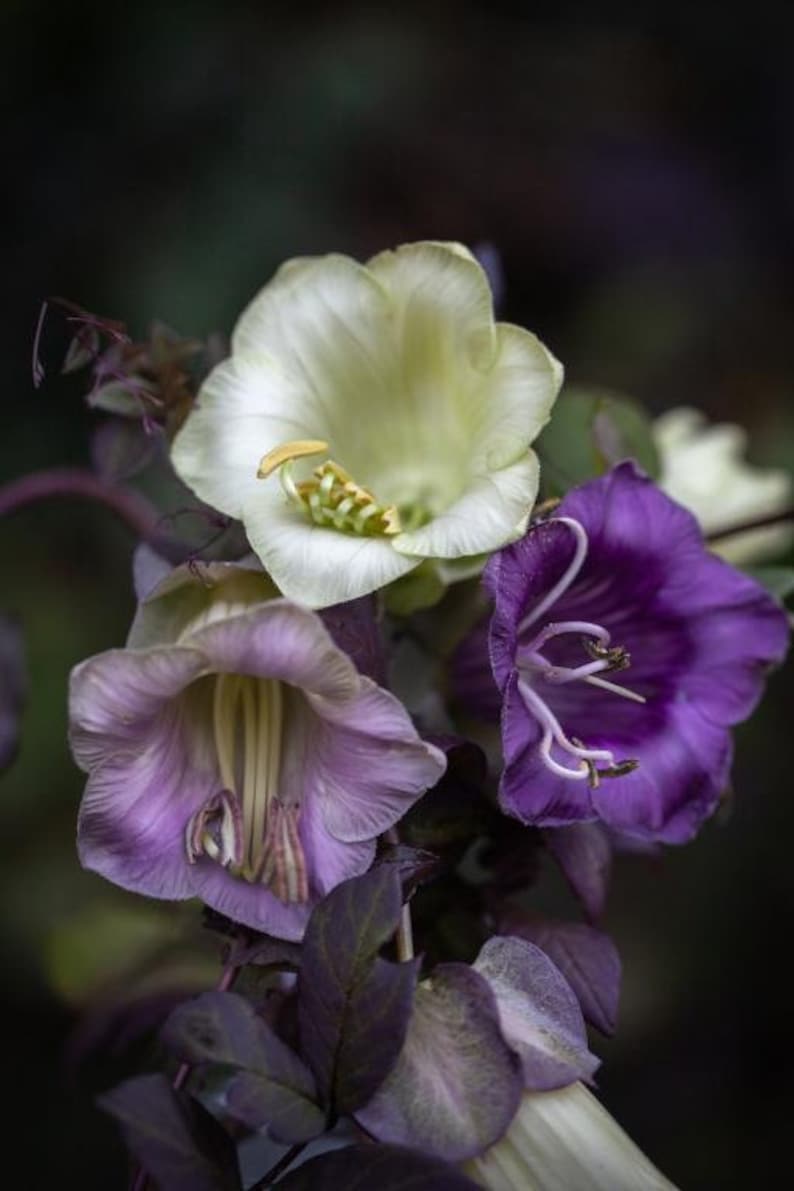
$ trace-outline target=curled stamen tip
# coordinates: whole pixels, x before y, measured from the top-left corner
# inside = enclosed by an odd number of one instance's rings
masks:
[[[257,472],[257,478],[263,479],[268,477],[285,463],[300,458],[321,454],[328,451],[328,443],[321,440],[295,440],[283,444],[271,450],[261,458]]]
[[[625,776],[634,771],[639,767],[639,761],[636,759],[626,759],[606,768],[597,771],[601,777],[614,778]]]
[[[395,535],[401,533],[402,529],[400,516],[396,506],[392,505],[385,509],[382,514],[383,530],[384,534],[389,535]]]

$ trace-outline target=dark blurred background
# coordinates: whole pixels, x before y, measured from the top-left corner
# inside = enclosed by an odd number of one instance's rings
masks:
[[[3,403],[0,481],[49,465],[86,463],[91,418],[71,377],[32,388],[30,354],[40,300],[55,293],[125,322],[138,338],[156,318],[191,336],[229,330],[237,313],[283,258],[338,249],[359,257],[410,239],[439,238],[497,245],[505,271],[504,317],[535,329],[565,363],[570,381],[626,390],[656,411],[685,402],[750,428],[755,460],[794,468],[794,92],[792,25],[784,7],[757,3],[751,9],[648,1],[622,5],[536,4],[517,16],[506,5],[416,4],[138,3],[128,6],[5,0],[0,43],[8,233],[3,259]],[[626,964],[622,1026],[617,1039],[597,1046],[606,1061],[600,1083],[608,1107],[669,1176],[687,1191],[785,1185],[791,1109],[786,958],[792,923],[791,674],[779,673],[758,719],[739,732],[733,808],[690,846],[657,860],[626,858],[618,866],[607,917]],[[124,1070],[122,1045],[102,1064],[75,1065],[86,1038],[74,1033],[81,1005],[144,944],[167,949],[171,918],[118,894],[78,868],[72,838],[82,783],[65,745],[65,684],[71,664],[124,640],[131,613],[130,535],[101,509],[59,501],[21,512],[1,525],[3,607],[20,614],[27,634],[32,688],[19,761],[0,781],[4,848],[0,884],[0,954],[3,960],[5,1086],[14,1154],[29,1167],[24,1186],[122,1187],[124,1160],[113,1129],[91,1104],[95,1091]],[[183,962],[198,985],[213,978],[200,956]]]

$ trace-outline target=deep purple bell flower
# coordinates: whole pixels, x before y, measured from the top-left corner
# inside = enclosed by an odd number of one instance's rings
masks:
[[[607,475],[571,491],[549,519],[532,527],[522,539],[493,555],[483,577],[495,603],[487,648],[502,703],[501,717],[504,763],[499,797],[503,810],[525,822],[549,827],[596,819],[638,837],[672,843],[686,842],[715,808],[728,783],[732,752],[730,728],[750,715],[759,700],[766,670],[785,656],[790,628],[783,610],[757,583],[708,552],[694,517],[660,491],[632,462],[623,463]],[[482,675],[471,661],[477,635],[459,657],[458,675],[483,707]]]
[[[140,606],[127,648],[107,651],[82,663],[71,674],[70,739],[75,758],[89,776],[77,827],[82,864],[127,889],[168,900],[197,897],[234,920],[285,938],[300,938],[313,904],[344,879],[367,871],[375,855],[376,841],[445,770],[444,753],[420,739],[402,703],[358,671],[314,613],[276,597],[266,577],[228,564],[210,564],[197,577],[185,566],[172,573]]]

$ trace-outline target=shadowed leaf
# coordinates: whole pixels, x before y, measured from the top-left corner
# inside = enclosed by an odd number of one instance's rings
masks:
[[[119,1122],[128,1147],[147,1172],[155,1179],[162,1191],[242,1191],[234,1143],[213,1117],[188,1095],[174,1091],[164,1075],[152,1074],[129,1080],[99,1098],[99,1105]]]
[[[278,1187],[286,1191],[397,1191],[477,1191],[477,1185],[462,1173],[438,1159],[415,1150],[389,1145],[355,1145],[313,1158],[278,1182]]]
[[[299,1023],[303,1052],[316,1077],[319,1090],[332,1115],[351,1112],[367,1102],[395,1064],[403,1044],[416,982],[417,962],[395,964],[378,957],[378,951],[395,933],[401,912],[400,878],[397,866],[381,865],[363,876],[341,883],[315,908],[305,933],[299,984]]]
[[[265,1127],[272,1138],[287,1144],[308,1141],[325,1129],[325,1115],[317,1105],[315,1083],[311,1073],[294,1052],[258,1017],[250,1004],[236,993],[208,992],[177,1008],[171,1015],[162,1032],[164,1044],[181,1059],[194,1065],[205,1064],[231,1069],[222,1083],[230,1115],[253,1129]]]

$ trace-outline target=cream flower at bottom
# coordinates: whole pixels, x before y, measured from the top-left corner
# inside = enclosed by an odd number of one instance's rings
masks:
[[[792,478],[782,469],[759,468],[747,463],[744,457],[748,436],[740,426],[733,424],[709,424],[701,411],[687,407],[671,409],[654,421],[653,432],[661,463],[660,485],[667,494],[694,513],[706,535],[717,535],[720,531],[784,511],[792,496]],[[714,551],[736,566],[783,552],[793,539],[789,526],[775,526],[727,537],[714,545]]]
[[[490,552],[521,534],[538,492],[538,462],[530,446],[548,420],[562,379],[561,366],[532,333],[494,320],[491,291],[482,268],[462,245],[426,242],[382,253],[363,265],[338,254],[286,263],[243,313],[232,337],[232,356],[210,374],[187,421],[174,441],[172,458],[177,472],[204,501],[243,522],[251,545],[283,594],[310,607],[323,607],[371,592],[410,572],[426,559],[458,560]]]
[[[525,1093],[516,1115],[505,1136],[481,1156],[467,1162],[463,1169],[479,1185],[492,1191],[675,1191],[674,1185],[658,1171],[587,1088],[579,1081],[561,1089],[543,1093]]]

